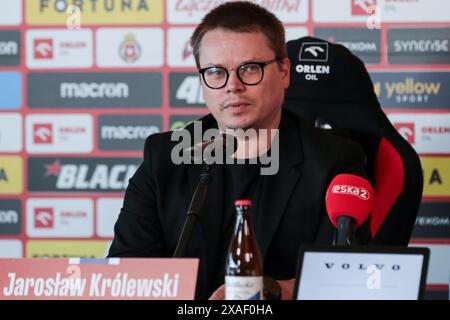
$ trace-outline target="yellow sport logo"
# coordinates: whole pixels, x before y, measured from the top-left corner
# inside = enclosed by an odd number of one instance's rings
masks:
[[[435,197],[434,196],[450,197],[450,157],[421,157],[421,161],[423,169],[424,179],[424,189],[423,196]]]
[[[70,241],[44,240],[32,240],[27,242],[26,247],[26,258],[39,258],[43,257],[56,258],[67,258],[71,257],[90,258],[105,258],[107,255],[109,247],[109,241],[88,240]]]
[[[12,195],[21,194],[23,187],[23,162],[21,157],[17,156],[0,156],[0,195]]]
[[[28,25],[66,25],[71,29],[78,29],[85,24],[159,24],[163,21],[163,0],[111,0],[93,1],[71,0],[26,0],[26,20]]]

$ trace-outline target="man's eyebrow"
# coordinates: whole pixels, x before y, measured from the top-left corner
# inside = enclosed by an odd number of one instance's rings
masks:
[[[265,60],[261,58],[262,59],[251,58],[253,59],[249,59],[242,61],[238,64],[234,66],[231,66],[229,67],[219,63],[220,64],[215,64],[211,63],[205,64],[206,65],[202,68],[217,67],[221,67],[226,69],[231,68],[238,67],[242,65],[247,63],[258,62]]]

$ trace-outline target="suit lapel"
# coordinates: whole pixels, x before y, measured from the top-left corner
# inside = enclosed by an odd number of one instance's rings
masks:
[[[284,212],[292,194],[301,176],[300,167],[303,157],[303,153],[299,135],[299,128],[289,118],[284,117],[279,130],[279,170],[277,174],[264,176],[261,195],[261,202],[259,206],[258,218],[255,225],[255,230],[263,261],[265,257],[270,243],[277,229]],[[274,156],[272,154],[272,162]]]

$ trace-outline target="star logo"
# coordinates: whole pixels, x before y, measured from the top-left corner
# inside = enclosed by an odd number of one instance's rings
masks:
[[[62,166],[59,161],[60,160],[56,160],[51,164],[45,165],[46,169],[46,171],[45,176],[49,176],[52,175],[57,177],[58,176]]]

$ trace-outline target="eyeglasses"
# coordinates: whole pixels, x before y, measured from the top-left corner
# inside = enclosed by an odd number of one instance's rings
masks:
[[[239,66],[235,68],[226,68],[215,66],[203,68],[198,71],[202,76],[204,82],[209,88],[214,89],[219,89],[223,88],[227,84],[229,77],[229,72],[235,70],[238,78],[243,84],[248,85],[256,85],[261,82],[264,76],[264,67],[280,60],[277,58],[275,58],[265,62],[250,62],[244,63]]]

